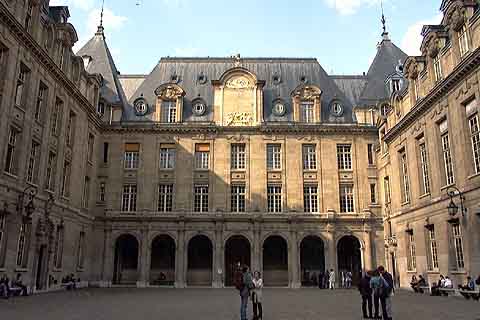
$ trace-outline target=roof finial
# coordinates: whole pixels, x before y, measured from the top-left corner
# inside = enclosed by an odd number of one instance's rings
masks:
[[[100,18],[100,23],[97,30],[97,34],[102,34],[102,36],[104,31],[103,22],[104,8],[105,0],[102,0],[102,4]]]
[[[384,40],[388,40],[389,39],[386,24],[386,19],[384,13],[383,0],[380,1],[381,7],[382,16],[381,18],[383,33],[382,31],[382,36]]]

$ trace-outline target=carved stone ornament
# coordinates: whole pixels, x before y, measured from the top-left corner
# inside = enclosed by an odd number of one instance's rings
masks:
[[[457,100],[461,98],[463,99],[464,96],[469,94],[470,90],[474,87],[477,87],[478,83],[478,81],[475,77],[471,77],[473,78],[467,79],[465,81],[459,89],[458,89],[456,97]]]
[[[457,4],[451,11],[448,15],[447,23],[450,24],[455,31],[459,31],[465,23],[465,12],[466,12],[465,8],[461,7],[461,4]]]
[[[319,88],[311,86],[304,86],[300,88],[295,90],[293,95],[296,97],[306,100],[313,100],[316,98],[320,98],[322,92]]]
[[[239,125],[240,126],[246,126],[251,125],[253,121],[253,117],[251,113],[249,112],[231,112],[226,115],[226,125],[229,126]]]
[[[436,35],[432,36],[429,42],[428,41],[427,52],[429,56],[429,57],[433,58],[437,56],[440,50],[440,41]]]
[[[183,96],[184,95],[184,91],[178,86],[174,85],[163,85],[165,86],[161,86],[155,90],[155,93],[160,99],[165,100],[175,100],[179,97]]]
[[[254,86],[249,79],[243,76],[237,76],[239,77],[235,77],[229,80],[225,83],[225,87],[233,89],[242,89],[253,88]]]

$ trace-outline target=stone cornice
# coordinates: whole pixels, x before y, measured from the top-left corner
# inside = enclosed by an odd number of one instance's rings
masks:
[[[80,91],[77,85],[72,82],[62,71],[47,53],[23,27],[9,11],[5,4],[0,1],[0,20],[11,32],[17,39],[20,44],[29,49],[31,54],[52,76],[56,80],[61,83],[66,90],[79,104],[87,114],[90,121],[95,124],[97,128],[101,128],[101,120],[96,115],[95,109]]]
[[[413,123],[421,116],[430,110],[431,107],[441,99],[447,95],[451,89],[461,81],[461,79],[468,75],[476,68],[480,65],[480,48],[478,48],[463,60],[456,67],[445,79],[438,84],[423,98],[390,130],[389,130],[385,136],[385,140],[388,144],[396,137]]]

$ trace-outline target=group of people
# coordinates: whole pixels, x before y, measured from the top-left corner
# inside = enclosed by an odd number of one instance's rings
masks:
[[[6,274],[3,274],[1,278],[0,279],[0,297],[2,297],[6,299],[10,298],[14,293],[18,293],[19,295],[28,296],[28,288],[23,283],[22,276],[19,272],[16,276],[15,280],[10,281]]]
[[[253,307],[253,320],[263,319],[262,293],[263,283],[260,272],[255,270],[253,277],[250,271],[248,266],[245,265],[241,267],[239,265],[234,275],[234,284],[239,292],[241,300],[240,315],[240,320],[247,320],[248,304],[249,299],[251,299]]]
[[[303,285],[318,286],[318,288],[323,289],[327,288],[331,289],[335,288],[336,279],[336,275],[333,269],[324,271],[326,272],[324,273],[320,271],[317,276],[316,272],[312,272],[311,275],[308,270],[304,270],[303,275]],[[339,286],[342,288],[351,288],[352,284],[353,274],[349,270],[345,272],[340,272],[340,282]]]
[[[463,296],[467,299],[471,298],[475,300],[480,300],[480,295],[474,292],[480,285],[480,275],[475,281],[471,276],[467,276],[467,280],[465,285],[459,285],[458,288]],[[435,283],[433,283],[430,289],[432,297],[433,296],[449,295],[447,290],[440,290],[443,289],[455,289],[452,280],[447,276],[440,275],[439,280]],[[413,274],[410,284],[414,292],[420,293],[424,293],[424,288],[428,286],[427,282],[423,276],[419,274],[418,278]],[[468,291],[472,291],[472,293],[466,292]]]
[[[362,299],[362,308],[363,318],[368,319],[375,319],[392,320],[392,304],[391,299],[394,289],[394,284],[392,275],[385,270],[383,266],[379,266],[376,270],[366,272],[361,279],[358,286]],[[380,316],[380,305],[381,307],[382,316]],[[372,308],[372,297],[373,299],[373,308]]]

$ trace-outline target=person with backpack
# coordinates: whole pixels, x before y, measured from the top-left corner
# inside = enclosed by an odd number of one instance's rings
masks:
[[[380,299],[383,293],[383,286],[384,284],[381,278],[380,279],[380,274],[378,270],[374,270],[371,277],[370,282],[370,286],[373,292],[374,311],[374,315],[373,319],[380,319]]]
[[[383,320],[392,320],[392,302],[391,298],[393,291],[394,286],[393,279],[392,275],[385,270],[383,266],[378,266],[378,270],[381,279],[383,283],[383,290],[380,299],[382,310]]]
[[[240,320],[248,320],[247,315],[248,303],[248,299],[250,295],[250,292],[254,287],[251,274],[248,266],[244,265],[241,270],[236,270],[234,277],[234,283],[236,288],[239,292],[241,300],[240,313]]]

